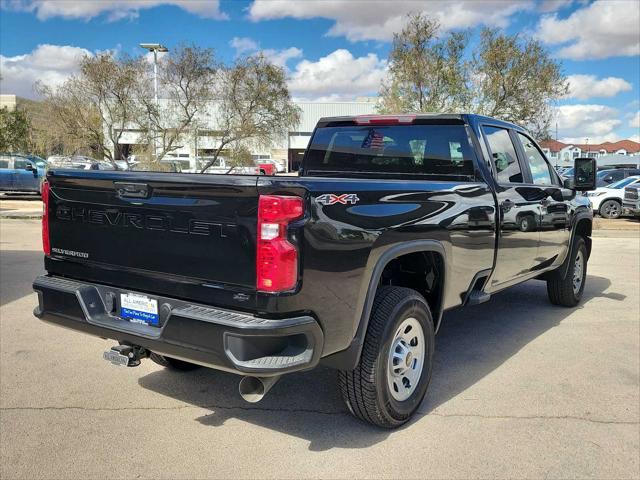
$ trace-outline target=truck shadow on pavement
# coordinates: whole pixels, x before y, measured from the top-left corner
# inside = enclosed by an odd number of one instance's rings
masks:
[[[36,276],[44,273],[43,253],[39,251],[21,250],[2,250],[0,253],[0,307],[33,293],[32,284]]]
[[[206,369],[185,373],[160,370],[140,378],[138,383],[145,388],[211,412],[195,419],[206,426],[219,426],[236,419],[308,440],[310,451],[322,451],[334,448],[365,448],[384,440],[391,432],[367,425],[350,416],[340,397],[334,371],[320,367],[313,371],[287,375],[280,380],[259,404],[245,403],[238,394],[238,376]],[[446,314],[436,340],[436,354],[432,381],[426,398],[410,426],[450,399],[458,395],[496,369],[530,342],[550,329],[558,325],[576,309],[553,306],[548,302],[545,282],[531,281],[498,294],[485,304],[451,311]],[[612,283],[606,278],[589,275],[581,308],[585,308],[592,299],[602,297],[617,301],[625,300],[623,295],[606,291]]]

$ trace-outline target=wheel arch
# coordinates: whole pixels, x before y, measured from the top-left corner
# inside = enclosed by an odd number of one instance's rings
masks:
[[[426,299],[430,309],[434,323],[434,330],[437,332],[441,322],[444,310],[443,306],[447,287],[447,283],[450,277],[448,268],[446,248],[439,240],[415,240],[391,246],[379,255],[370,271],[369,280],[363,305],[356,313],[357,317],[357,327],[355,335],[350,345],[347,349],[328,356],[321,360],[326,365],[346,370],[354,368],[358,363],[362,349],[376,293],[381,283],[382,276],[386,268],[396,260],[408,255],[419,253],[426,253],[436,256],[441,265],[438,295],[433,303]]]
[[[580,236],[584,238],[587,249],[587,261],[590,256],[592,247],[592,242],[591,238],[593,225],[593,218],[591,214],[586,213],[576,215],[573,222],[569,246],[566,257],[561,267],[560,271],[563,277],[566,275],[569,266],[569,262],[573,255],[575,247],[575,243],[576,236]]]
[[[614,201],[620,204],[620,205],[622,208],[623,200],[617,197],[608,197],[601,200],[597,209],[597,212],[600,213],[600,210],[605,203],[609,201]]]

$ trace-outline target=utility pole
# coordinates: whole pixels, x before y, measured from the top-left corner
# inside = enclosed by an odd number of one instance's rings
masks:
[[[157,56],[158,52],[169,52],[168,48],[158,43],[141,43],[140,47],[145,49],[153,53],[154,63],[153,62],[154,70],[154,97],[156,109],[159,115],[158,83],[158,75]],[[157,137],[155,130],[154,129],[153,135],[154,143],[153,147],[154,151],[154,157],[156,161],[158,160]]]

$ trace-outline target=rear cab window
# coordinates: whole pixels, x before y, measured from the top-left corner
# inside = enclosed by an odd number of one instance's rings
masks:
[[[317,128],[310,143],[303,162],[303,175],[308,176],[375,176],[410,178],[427,178],[437,180],[473,181],[475,179],[474,154],[465,124],[413,124],[411,125],[346,125],[321,127]]]

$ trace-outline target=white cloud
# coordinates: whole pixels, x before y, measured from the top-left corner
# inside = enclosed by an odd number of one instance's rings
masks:
[[[87,20],[105,14],[108,21],[116,21],[125,18],[137,18],[140,10],[153,8],[162,5],[172,5],[177,6],[189,12],[205,18],[220,19],[227,19],[228,17],[225,13],[220,11],[219,0],[95,0],[91,1],[73,0],[15,0],[1,3],[5,7],[19,11],[34,12],[39,20],[45,20],[57,17],[68,19],[83,19]]]
[[[633,118],[629,120],[629,124],[628,125],[633,128],[640,129],[640,111],[638,111]]]
[[[528,1],[508,2],[501,0],[460,0],[455,2],[448,0],[405,0],[387,1],[365,0],[360,1],[342,0],[308,1],[268,0],[255,0],[249,8],[249,18],[256,21],[291,17],[299,19],[326,18],[335,22],[327,34],[331,36],[344,36],[352,41],[369,40],[391,40],[394,32],[399,32],[404,23],[406,15],[411,12],[422,12],[437,19],[445,30],[483,25],[499,27],[507,27],[510,16],[518,11],[532,9],[534,4]]]
[[[613,56],[632,56],[640,54],[640,35],[638,35],[638,25],[640,25],[640,3],[636,1],[620,0],[598,0],[585,7],[574,12],[565,19],[558,18],[557,14],[544,16],[539,22],[537,37],[546,44],[563,45],[558,52],[558,57],[580,60],[605,58]]]
[[[236,52],[236,56],[239,56],[245,53],[254,51],[258,49],[259,47],[258,43],[254,40],[248,37],[234,37],[230,42],[229,40],[229,44]]]
[[[261,49],[258,42],[248,37],[234,37],[229,43],[230,46],[236,50],[236,58],[245,54],[261,53],[272,63],[287,69],[287,62],[292,59],[302,57],[303,51],[296,47],[291,47],[284,49]]]
[[[576,98],[582,100],[597,97],[612,97],[623,91],[628,91],[632,90],[632,85],[628,82],[621,78],[615,77],[610,77],[599,79],[594,75],[579,75],[571,75],[567,77],[569,85],[569,92],[566,98]]]
[[[0,69],[2,73],[1,88],[2,93],[12,94],[33,99],[36,95],[33,89],[33,84],[39,80],[48,85],[55,86],[59,85],[71,75],[76,72],[81,58],[86,55],[93,55],[90,51],[80,47],[43,44],[38,46],[31,53],[10,57],[0,55]]]
[[[640,134],[637,134],[630,137],[628,138],[631,140],[640,143]]]
[[[347,49],[339,49],[316,61],[302,60],[297,64],[289,79],[289,87],[293,97],[302,99],[325,100],[337,100],[352,99],[357,96],[367,95],[376,93],[385,74],[387,66],[385,60],[379,59],[377,55],[373,53],[360,57],[354,57]]]
[[[622,124],[618,110],[609,106],[593,104],[579,104],[575,105],[565,105],[556,107],[555,112],[561,141],[584,143],[585,138],[589,138],[591,143],[599,143],[605,141],[614,141],[619,138],[614,130]]]
[[[281,50],[269,49],[262,50],[262,52],[268,60],[269,60],[274,64],[286,68],[286,63],[291,59],[298,58],[302,57],[303,53],[301,49],[295,47],[291,47],[286,49]]]

